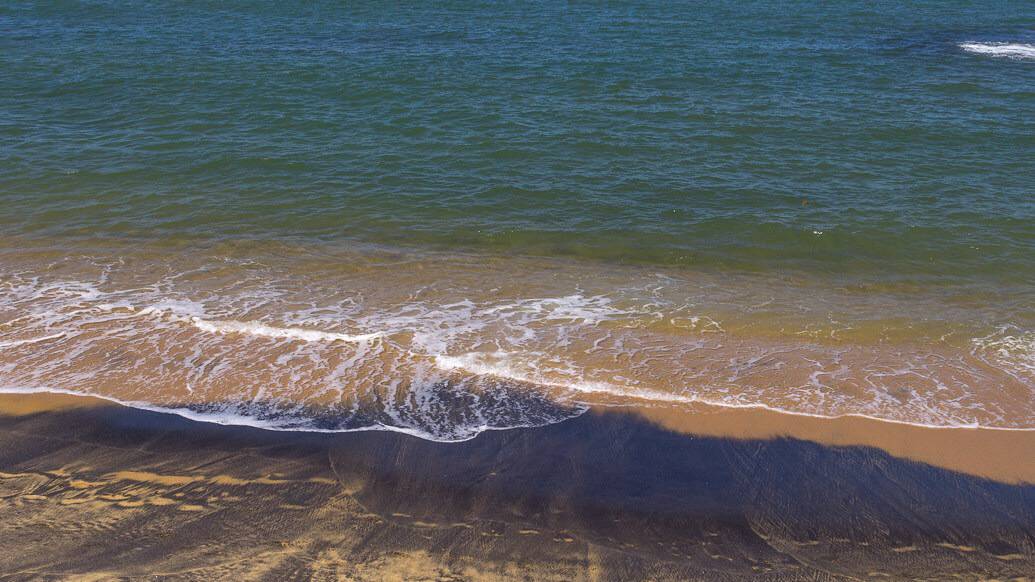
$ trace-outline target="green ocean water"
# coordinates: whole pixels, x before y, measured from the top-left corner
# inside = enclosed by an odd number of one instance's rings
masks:
[[[1035,6],[1022,2],[912,1],[900,2],[509,3],[429,2],[395,4],[318,2],[302,7],[263,2],[7,2],[0,10],[4,33],[0,41],[0,228],[9,233],[49,236],[327,239],[757,270],[784,269],[890,277],[1029,283],[1035,255],[1035,60],[967,52],[962,43],[1035,43]]]
[[[230,408],[251,419],[335,389],[346,403],[370,377],[412,395],[435,386],[496,386],[500,377],[550,393],[570,384],[591,391],[690,398],[824,415],[851,413],[936,425],[1035,427],[1035,3],[950,0],[684,2],[268,2],[12,1],[0,5],[0,342],[0,385],[103,393],[123,377],[114,397],[207,410],[216,399],[263,401],[264,409]],[[569,413],[542,413],[542,403],[508,407],[503,397],[459,425],[424,408],[411,419],[389,404],[329,427],[386,425],[455,439],[485,428],[548,423]],[[320,371],[358,336],[385,351],[346,375],[327,379],[282,352],[305,349]],[[158,342],[138,358],[112,347],[116,342]],[[390,355],[402,362],[388,372],[366,369]],[[220,371],[241,384],[231,392],[210,373]],[[287,362],[273,372],[254,372],[268,361]],[[196,345],[211,361],[180,351]]]

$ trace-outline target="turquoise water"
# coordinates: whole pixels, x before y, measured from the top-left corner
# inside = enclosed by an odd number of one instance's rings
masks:
[[[362,391],[378,404],[341,426],[390,426],[452,438],[491,428],[549,422],[571,411],[511,415],[520,406],[498,394],[488,421],[472,415],[458,433],[437,412],[409,417],[365,379],[441,404],[420,387],[468,385],[455,374],[510,380],[549,400],[560,390],[690,399],[825,415],[852,414],[938,425],[1035,427],[1035,3],[958,1],[505,3],[444,1],[401,3],[14,1],[0,5],[0,279],[6,296],[0,304],[0,384],[82,391],[164,406],[263,401],[262,417],[287,401],[326,406],[332,392],[355,409]],[[354,337],[373,338],[353,360],[338,361]],[[156,342],[149,354],[128,354],[117,342]],[[307,364],[285,355],[307,343]],[[235,418],[259,414],[234,405]]]

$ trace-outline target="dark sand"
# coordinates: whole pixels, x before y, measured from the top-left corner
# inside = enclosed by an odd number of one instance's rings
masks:
[[[5,395],[0,400],[0,574],[4,579],[145,578],[267,580],[502,579],[569,580],[704,579],[815,580],[861,578],[1018,578],[1035,573],[1035,487],[993,481],[889,455],[881,449],[857,446],[835,447],[786,438],[759,440],[688,436],[627,413],[594,413],[546,428],[486,433],[463,444],[439,444],[385,432],[327,435],[273,432],[192,422],[176,416],[134,410],[75,397]]]

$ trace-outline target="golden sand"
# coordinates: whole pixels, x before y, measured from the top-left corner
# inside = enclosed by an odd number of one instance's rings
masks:
[[[633,408],[629,409],[668,429],[687,434],[743,439],[797,438],[831,446],[863,446],[879,448],[896,457],[908,459],[972,475],[1009,483],[1035,483],[1035,431],[970,428],[931,428],[851,416],[830,419],[776,412],[763,409],[735,409],[701,405],[692,407],[668,408]]]
[[[111,402],[97,398],[67,394],[53,393],[35,393],[30,395],[12,394],[0,394],[0,415],[13,416],[22,416],[72,408],[112,405]]]

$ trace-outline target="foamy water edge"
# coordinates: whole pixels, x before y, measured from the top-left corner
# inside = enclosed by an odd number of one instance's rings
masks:
[[[550,425],[530,426],[489,426],[475,427],[468,436],[453,438],[441,438],[417,429],[381,424],[361,427],[334,429],[324,429],[312,427],[285,427],[244,415],[203,413],[185,408],[165,407],[139,401],[128,401],[101,394],[86,393],[62,389],[39,388],[0,387],[0,394],[21,394],[25,395],[50,394],[99,399],[121,406],[145,411],[178,416],[191,421],[228,426],[238,426],[278,432],[291,432],[333,434],[374,431],[399,433],[433,442],[444,443],[458,443],[472,440],[484,432],[542,428]],[[775,414],[832,421],[855,418],[882,423],[909,426],[922,429],[943,430],[965,430],[1007,432],[1035,432],[1035,427],[1029,428],[997,427],[978,425],[932,425],[877,417],[854,413],[830,416],[781,409],[762,404],[750,404],[742,405],[687,398],[686,403],[718,408],[763,410]],[[565,419],[551,424],[558,424],[582,415],[590,408],[586,408]],[[636,408],[632,405],[603,406],[607,408]]]
[[[294,385],[295,364],[289,360],[273,361],[278,352],[256,352],[258,360],[286,372],[269,379],[235,403],[199,393],[195,381],[208,379],[211,366],[197,365],[202,377],[175,378],[184,363],[193,366],[197,351],[160,362],[173,367],[158,376],[146,368],[136,393],[106,388],[106,372],[66,374],[58,385],[44,376],[7,379],[15,392],[50,392],[98,397],[130,407],[177,414],[191,420],[283,431],[317,432],[394,431],[438,442],[461,442],[488,430],[545,426],[579,416],[589,407],[692,406],[755,410],[819,419],[858,418],[924,428],[1034,431],[1029,418],[1012,426],[996,426],[985,419],[954,415],[951,409],[930,411],[937,416],[914,415],[906,408],[858,410],[836,410],[844,404],[805,403],[806,409],[790,408],[779,402],[752,401],[754,394],[726,394],[707,384],[714,376],[703,376],[703,383],[666,373],[666,387],[568,361],[554,347],[565,345],[570,329],[595,329],[604,322],[626,325],[622,318],[645,312],[637,306],[619,306],[603,295],[533,296],[483,304],[466,300],[445,304],[408,303],[398,310],[368,312],[342,319],[340,313],[330,320],[313,319],[311,312],[276,312],[262,319],[236,320],[247,313],[222,310],[207,313],[201,297],[168,296],[157,290],[131,302],[135,290],[106,292],[82,281],[41,285],[36,281],[26,287],[11,287],[27,303],[11,303],[20,309],[44,300],[37,337],[14,336],[0,347],[31,355],[34,350],[53,350],[56,358],[86,325],[118,323],[111,336],[124,343],[166,332],[170,345],[192,346],[214,341],[275,340],[279,343],[219,345],[213,359],[270,348],[289,353],[308,343],[302,355],[321,360],[324,356],[341,360],[336,369],[349,369],[366,356],[374,361],[388,349],[417,368],[371,380],[375,390],[411,381],[418,405],[428,404],[434,382],[455,382],[459,392],[475,399],[465,422],[451,424],[439,416],[399,416],[400,407],[410,404],[389,392],[374,400],[385,418],[356,417],[365,424],[345,426],[335,407],[305,409],[304,398],[285,410],[265,403],[289,403],[294,394],[268,394],[267,389],[283,391]],[[1005,325],[988,336],[972,339],[974,357],[1007,373],[1026,386],[1035,361],[1035,333]],[[466,351],[474,346],[450,345],[451,334],[473,334],[481,342],[515,341],[509,348],[522,349],[524,340],[545,332],[549,340],[529,351]],[[520,406],[499,416],[500,407],[510,405],[506,395],[524,391],[536,394],[536,403],[561,412],[543,414],[539,408],[526,417]],[[478,408],[481,393],[469,386],[500,389],[495,408]],[[342,395],[353,385],[334,380],[309,387]],[[167,377],[173,390],[166,399],[151,391],[152,381]],[[819,368],[811,375],[836,377],[836,358],[828,368]],[[719,332],[723,327],[703,316],[682,314],[696,329],[698,319],[708,319]],[[748,359],[747,366],[781,351],[775,350]],[[826,392],[837,386],[826,379],[815,387]],[[193,328],[209,338],[176,335]],[[315,329],[312,324],[326,325],[331,320],[339,330]],[[612,331],[603,331],[594,346],[611,337]],[[237,382],[234,371],[227,367],[225,377]],[[488,326],[506,324],[501,332]],[[518,331],[518,340],[506,339]],[[25,321],[32,313],[12,321]]]

